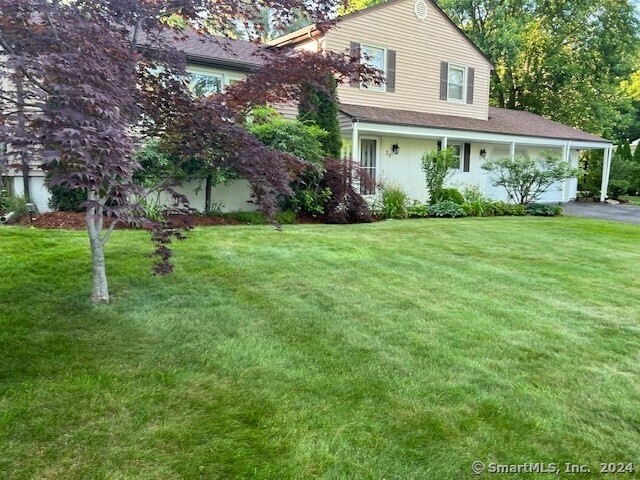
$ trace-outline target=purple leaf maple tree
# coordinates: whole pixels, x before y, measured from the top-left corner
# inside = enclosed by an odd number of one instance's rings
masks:
[[[301,84],[313,84],[322,89],[329,71],[342,83],[358,75],[365,81],[380,81],[380,74],[346,53],[315,54],[263,48],[263,66],[245,80],[228,88],[224,93],[196,99],[188,90],[185,55],[174,47],[186,28],[197,32],[204,40],[229,35],[241,21],[255,30],[261,10],[270,9],[274,21],[282,25],[302,12],[322,30],[329,27],[342,0],[260,0],[252,3],[239,0],[202,1],[196,0],[0,0],[0,106],[0,141],[6,146],[2,159],[5,165],[24,166],[36,159],[50,174],[50,185],[63,185],[86,192],[85,215],[93,266],[92,300],[97,303],[110,301],[104,248],[117,224],[126,223],[149,227],[158,246],[156,253],[160,261],[155,273],[171,271],[169,241],[183,236],[165,222],[150,221],[136,200],[148,194],[132,178],[140,167],[132,157],[140,138],[157,137],[178,159],[204,158],[210,168],[231,167],[250,182],[257,205],[268,215],[274,214],[279,196],[290,194],[289,182],[301,168],[299,159],[265,146],[240,126],[252,106],[297,100]],[[171,191],[177,182],[168,176],[153,188]]]

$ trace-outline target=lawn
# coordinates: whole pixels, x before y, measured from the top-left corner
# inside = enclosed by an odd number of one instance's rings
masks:
[[[640,205],[640,197],[636,196],[621,196],[621,199],[633,205]]]
[[[176,273],[162,278],[149,276],[148,242],[143,232],[117,231],[107,249],[113,304],[94,308],[88,301],[91,268],[84,233],[3,227],[0,234],[0,477],[14,479],[240,479],[472,479],[471,462],[514,464],[538,462],[588,464],[593,474],[560,475],[555,478],[638,478],[640,473],[600,475],[600,462],[640,462],[640,228],[636,225],[563,217],[396,221],[354,226],[297,225],[278,232],[267,226],[199,228],[175,248]],[[549,475],[523,475],[517,478],[545,478]]]

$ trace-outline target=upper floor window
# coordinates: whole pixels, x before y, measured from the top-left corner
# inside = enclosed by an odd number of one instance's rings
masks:
[[[381,47],[372,46],[372,45],[361,44],[360,48],[361,56],[361,61],[379,70],[383,71],[386,75],[387,71],[386,58],[386,49]],[[385,91],[385,83],[381,85],[369,84],[363,84],[362,87],[365,88]]]
[[[456,103],[474,104],[475,76],[475,68],[453,63],[442,60],[440,70],[440,100]]]
[[[448,85],[447,98],[449,101],[464,102],[465,100],[466,68],[465,67],[449,64],[448,75]]]

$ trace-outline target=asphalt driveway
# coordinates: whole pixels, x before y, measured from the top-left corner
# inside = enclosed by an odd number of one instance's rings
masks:
[[[585,217],[619,221],[636,224],[640,224],[640,206],[630,205],[626,204],[614,205],[586,202],[569,202],[562,205],[565,214],[568,215]]]

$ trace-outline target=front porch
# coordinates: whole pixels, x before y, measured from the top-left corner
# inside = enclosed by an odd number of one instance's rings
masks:
[[[550,151],[560,156],[574,167],[578,167],[580,151],[598,149],[605,150],[605,167],[603,175],[601,201],[605,200],[608,183],[612,148],[610,144],[593,142],[505,135],[479,132],[448,130],[421,127],[381,124],[353,121],[350,127],[342,130],[346,140],[350,145],[349,155],[361,164],[375,180],[376,184],[392,183],[401,186],[411,198],[424,203],[429,198],[420,161],[425,152],[439,148],[454,147],[454,151],[459,154],[459,167],[454,169],[447,186],[461,188],[467,185],[475,185],[489,197],[495,200],[510,201],[506,192],[502,187],[495,187],[490,174],[481,168],[487,159],[520,156],[538,157],[543,151]],[[546,202],[569,202],[577,197],[577,177],[553,186],[539,201]]]

